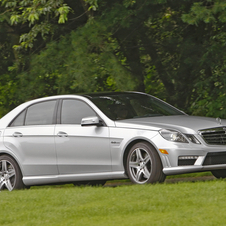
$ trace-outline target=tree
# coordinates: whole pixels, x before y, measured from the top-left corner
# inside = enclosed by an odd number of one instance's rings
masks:
[[[86,23],[87,19],[87,15],[83,15],[84,9],[80,1],[69,1],[72,7],[77,6],[73,14],[71,13],[69,18],[66,16],[70,9],[64,1],[15,1],[1,0],[0,3],[2,7],[0,9],[0,42],[1,54],[0,58],[1,62],[0,81],[0,115],[2,115],[20,103],[38,96],[36,93],[34,96],[34,90],[32,89],[34,81],[29,74],[30,68],[30,61],[33,56],[41,51],[45,47],[47,43],[53,40],[57,40],[61,34],[70,32],[72,30]],[[51,87],[54,82],[54,78],[46,76],[45,79],[39,79],[40,73],[35,80],[41,82],[37,85],[40,91],[42,86],[45,90],[43,93],[39,92],[39,96],[48,95],[53,95],[54,93]],[[69,20],[66,26],[62,26],[60,24]]]
[[[195,101],[192,107],[194,114],[212,116],[226,118],[225,106],[226,102],[225,95],[226,97],[226,91],[225,86],[226,82],[226,78],[225,74],[226,70],[226,44],[225,46],[226,38],[226,28],[225,24],[226,20],[226,1],[215,0],[213,1],[198,1],[194,2],[189,12],[189,13],[183,15],[182,19],[192,27],[198,28],[203,27],[208,31],[208,35],[203,39],[202,43],[204,50],[202,55],[199,61],[201,66],[199,73],[199,81],[195,85],[196,93],[197,93]]]
[[[217,109],[217,116],[225,117],[222,106],[225,94],[224,87],[225,81],[224,77],[225,63],[225,7],[224,2],[219,0],[209,1],[182,0],[178,1],[155,0],[151,1],[141,0],[105,0],[101,1],[95,0],[56,0],[46,0],[14,1],[0,0],[4,9],[1,14],[1,28],[6,25],[12,29],[17,30],[17,34],[20,38],[18,43],[9,42],[10,47],[14,45],[14,59],[8,59],[6,68],[11,69],[5,73],[13,82],[13,88],[17,103],[25,100],[47,95],[67,93],[127,90],[134,90],[147,92],[153,94],[190,113],[214,116]],[[11,20],[11,27],[6,23]],[[27,91],[21,93],[20,88]],[[3,83],[2,90],[7,86]],[[212,91],[213,97],[208,95]],[[219,101],[215,101],[218,97]]]

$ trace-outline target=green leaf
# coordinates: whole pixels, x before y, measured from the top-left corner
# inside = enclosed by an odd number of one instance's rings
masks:
[[[29,21],[33,24],[34,24],[35,20],[39,20],[39,17],[38,13],[31,13],[28,17],[28,21]]]
[[[20,15],[11,15],[10,20],[12,25],[15,24],[17,24],[20,20]]]

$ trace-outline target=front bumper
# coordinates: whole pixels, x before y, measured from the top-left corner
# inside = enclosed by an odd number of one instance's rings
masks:
[[[167,175],[177,174],[195,172],[205,171],[221,169],[226,169],[226,151],[222,151],[224,152],[208,152],[206,156],[199,156],[194,162],[190,161],[190,165],[181,165],[176,167],[165,167],[163,170],[163,172]],[[189,164],[189,161],[188,161],[184,163],[187,164]],[[182,164],[184,164],[183,163],[179,163]]]
[[[226,164],[221,164],[219,165],[200,166],[186,166],[172,167],[168,168],[170,167],[163,168],[163,171],[165,175],[171,175],[182,174],[186,173],[199,172],[215,170],[222,169],[226,169]]]
[[[155,144],[157,144],[157,149],[162,149],[167,150],[168,154],[159,153],[160,157],[162,161],[163,169],[164,174],[169,175],[188,173],[197,172],[208,171],[222,169],[226,169],[226,145],[208,145],[203,142],[203,140],[201,144],[195,144],[190,142],[188,143],[183,143],[169,142],[163,139],[159,136],[155,136]]]

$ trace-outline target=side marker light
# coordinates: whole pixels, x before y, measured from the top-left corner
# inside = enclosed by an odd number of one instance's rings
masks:
[[[166,150],[162,149],[159,149],[159,151],[163,154],[169,154]]]

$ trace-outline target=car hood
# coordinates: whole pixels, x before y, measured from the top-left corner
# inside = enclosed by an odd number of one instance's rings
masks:
[[[175,129],[180,131],[183,133],[198,133],[199,130],[226,126],[226,120],[221,120],[220,124],[215,118],[201,117],[197,116],[181,115],[176,115],[174,116],[166,116],[154,117],[136,118],[124,120],[116,121],[116,126],[130,128],[134,127],[135,128],[146,129],[159,130],[164,128],[165,129]]]

